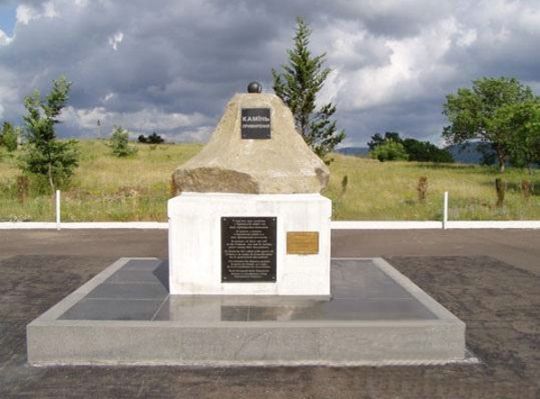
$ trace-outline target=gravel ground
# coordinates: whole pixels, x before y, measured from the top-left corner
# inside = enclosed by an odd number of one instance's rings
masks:
[[[26,365],[25,325],[119,257],[111,250],[104,247],[99,256],[82,256],[59,254],[32,255],[33,241],[19,244],[28,251],[0,250],[0,398],[191,398],[415,398],[540,398],[540,276],[531,270],[539,266],[528,262],[527,267],[516,267],[498,259],[485,256],[388,256],[387,260],[467,324],[467,345],[482,362],[478,364],[424,367],[365,367],[343,368],[317,367],[190,368],[182,367],[72,367],[37,368]],[[528,245],[537,240],[538,235],[531,235]],[[109,246],[116,245],[114,241],[109,241]],[[132,256],[144,256],[140,252]]]

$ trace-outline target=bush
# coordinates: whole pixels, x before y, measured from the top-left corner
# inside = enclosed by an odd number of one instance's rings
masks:
[[[382,162],[387,161],[408,160],[408,155],[403,145],[393,140],[388,140],[383,143],[375,147],[369,154],[371,158],[376,159]]]
[[[426,141],[424,142],[409,138],[403,140],[403,144],[406,151],[409,156],[409,161],[444,163],[453,163],[454,160],[451,154],[445,149],[441,149],[431,143]]]
[[[121,127],[115,127],[111,136],[109,144],[112,150],[113,155],[120,157],[125,157],[133,155],[137,152],[137,148],[129,145],[129,135],[127,131]]]
[[[17,150],[19,137],[20,135],[19,128],[15,128],[8,122],[4,122],[2,128],[0,136],[0,144],[6,147],[7,151],[10,152]]]
[[[160,144],[164,143],[165,140],[159,135],[155,132],[152,133],[152,134],[147,137],[143,135],[142,134],[138,136],[138,142],[144,144]]]
[[[379,146],[391,140],[397,143],[402,144],[408,156],[408,161],[446,163],[453,163],[454,159],[448,150],[439,148],[431,143],[426,141],[420,141],[410,138],[402,139],[397,132],[386,132],[383,137],[380,133],[377,133],[371,137],[371,141],[367,143],[370,151],[372,151]]]

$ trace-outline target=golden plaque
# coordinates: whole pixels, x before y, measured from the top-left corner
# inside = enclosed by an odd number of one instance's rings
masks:
[[[299,231],[297,232],[287,232],[287,254],[302,255],[319,254],[319,232],[305,231]]]

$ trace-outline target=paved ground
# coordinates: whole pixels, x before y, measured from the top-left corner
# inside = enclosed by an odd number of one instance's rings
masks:
[[[469,231],[340,231],[333,234],[333,256],[384,256],[397,268],[467,323],[467,344],[484,363],[478,365],[426,367],[383,367],[332,368],[320,367],[288,368],[229,368],[201,369],[170,367],[80,367],[34,368],[26,365],[25,344],[25,325],[120,256],[148,256],[167,257],[166,231],[94,231],[0,231],[0,398],[52,398],[67,397],[126,398],[147,397],[290,398],[540,398],[540,231],[481,230]]]

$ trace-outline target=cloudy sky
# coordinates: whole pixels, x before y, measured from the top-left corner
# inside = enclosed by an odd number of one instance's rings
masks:
[[[80,137],[110,134],[112,125],[120,125],[134,132],[157,132],[174,141],[205,141],[216,124],[228,99],[236,92],[243,92],[249,80],[261,81],[266,91],[271,91],[271,68],[286,62],[286,49],[291,46],[296,16],[303,16],[313,29],[311,48],[315,54],[327,52],[327,64],[333,71],[320,98],[321,102],[331,100],[336,104],[338,125],[348,133],[345,145],[364,145],[375,132],[398,131],[404,135],[441,144],[440,135],[445,122],[441,107],[445,95],[481,76],[512,76],[531,86],[540,95],[540,0],[480,0],[289,0],[285,1],[219,0],[80,0],[20,1],[0,0],[0,119],[21,123],[23,97],[37,88],[44,92],[49,89],[51,80],[64,73],[73,83],[69,105],[63,115],[62,136]]]

